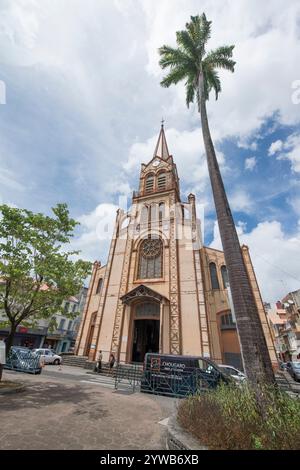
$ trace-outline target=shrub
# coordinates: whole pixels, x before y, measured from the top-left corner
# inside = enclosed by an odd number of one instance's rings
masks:
[[[229,449],[233,450],[252,449],[300,449],[300,399],[290,397],[286,392],[280,391],[274,387],[266,387],[261,391],[264,403],[263,408],[259,407],[254,391],[247,385],[240,386],[232,385],[221,385],[217,389],[191,397],[180,402],[178,413],[178,422],[204,445],[211,449]]]

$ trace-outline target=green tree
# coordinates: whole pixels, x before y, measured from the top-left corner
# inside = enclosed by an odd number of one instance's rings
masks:
[[[66,204],[59,204],[52,209],[53,213],[52,217],[39,213],[34,213],[28,210],[15,208],[0,204],[0,312],[4,313],[6,322],[10,328],[10,332],[6,342],[6,354],[8,355],[18,326],[28,324],[32,325],[40,319],[50,319],[53,315],[62,311],[62,302],[69,297],[78,293],[84,281],[90,272],[91,264],[82,260],[74,260],[75,251],[67,251],[67,247],[75,229],[77,222],[69,216],[69,212]]]
[[[186,30],[176,32],[177,49],[166,45],[158,49],[161,57],[160,64],[163,69],[169,68],[169,72],[160,83],[164,88],[184,80],[186,91],[186,102],[188,106],[196,100],[201,118],[202,130],[210,178],[214,199],[219,227],[228,273],[245,371],[251,384],[255,386],[262,383],[269,383],[275,381],[271,362],[257,307],[244,262],[233,218],[227,198],[209,128],[206,105],[210,92],[214,90],[216,99],[221,91],[221,83],[217,69],[223,69],[234,72],[235,63],[232,57],[234,46],[222,46],[212,51],[207,52],[206,47],[211,34],[211,22],[203,15],[192,16],[191,21],[186,24]]]

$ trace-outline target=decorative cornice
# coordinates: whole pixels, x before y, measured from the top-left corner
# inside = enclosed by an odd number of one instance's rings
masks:
[[[146,286],[142,284],[141,284],[126,294],[119,298],[121,299],[123,304],[127,304],[128,305],[137,299],[143,299],[154,300],[160,303],[163,299],[167,299],[165,297],[157,292]]]

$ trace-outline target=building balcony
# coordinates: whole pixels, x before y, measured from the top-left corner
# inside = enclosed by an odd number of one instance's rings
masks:
[[[57,330],[50,331],[48,332],[47,337],[47,338],[52,339],[69,339],[71,340],[75,338],[77,334],[77,331],[71,330],[59,329],[55,329]]]

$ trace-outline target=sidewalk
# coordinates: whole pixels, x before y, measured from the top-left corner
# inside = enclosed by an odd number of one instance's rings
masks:
[[[98,382],[98,377],[88,374],[82,369],[66,366],[60,372],[57,367],[48,366],[45,373],[38,375],[33,375],[4,371],[4,379],[12,379],[24,382],[29,386],[24,392],[7,397],[2,397],[0,401],[1,426],[0,433],[0,449],[11,449],[126,449],[130,450],[139,449],[164,449],[166,428],[159,423],[169,417],[176,404],[174,400],[163,397],[152,397],[142,393],[129,394],[107,388]]]

